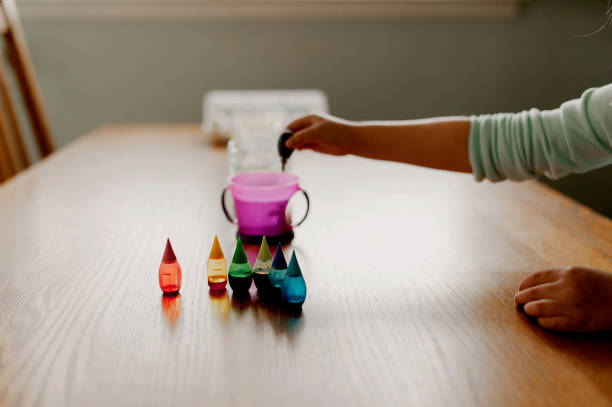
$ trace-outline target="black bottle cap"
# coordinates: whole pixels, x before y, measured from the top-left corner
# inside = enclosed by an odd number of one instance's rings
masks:
[[[286,140],[290,138],[293,134],[293,132],[289,131],[285,131],[285,132],[281,134],[278,140],[278,152],[281,157],[286,160],[290,157],[294,150],[287,147],[285,145]]]

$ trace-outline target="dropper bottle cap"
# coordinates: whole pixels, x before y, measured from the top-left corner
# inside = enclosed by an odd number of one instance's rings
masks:
[[[272,268],[278,270],[283,270],[287,269],[287,264],[285,258],[283,254],[282,247],[281,243],[279,242],[277,246],[277,248],[272,264]]]
[[[176,256],[174,252],[171,244],[169,239],[168,237],[166,247],[163,255],[162,262],[163,263],[167,263],[165,264],[176,262],[177,260]]]
[[[232,259],[232,263],[237,264],[247,263],[248,265],[248,259],[247,257],[242,243],[240,237],[238,237],[236,248]]]
[[[293,135],[292,131],[287,130],[281,134],[278,140],[277,146],[278,148],[278,152],[281,158],[283,172],[287,161],[295,149],[288,148],[284,143]]]
[[[265,267],[267,263],[267,269],[271,268],[271,264],[273,259],[265,236],[263,236],[262,241],[258,255],[256,259],[255,268]]]
[[[224,258],[224,254],[220,246],[217,235],[216,234],[214,240],[209,256],[210,259],[222,259]]]
[[[293,250],[289,265],[288,266],[286,275],[295,277],[303,275],[302,274],[302,273],[294,251]]]

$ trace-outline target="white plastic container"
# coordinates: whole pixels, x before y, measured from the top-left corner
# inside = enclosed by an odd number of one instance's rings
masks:
[[[204,97],[202,130],[218,143],[228,143],[230,174],[248,171],[269,170],[281,170],[281,164],[276,149],[277,140],[287,124],[299,117],[310,114],[328,114],[327,98],[321,90],[293,90],[233,91],[215,90],[207,93]]]

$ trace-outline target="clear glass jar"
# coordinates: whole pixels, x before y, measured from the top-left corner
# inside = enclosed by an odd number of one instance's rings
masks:
[[[228,143],[229,165],[230,175],[250,171],[281,171],[281,161],[277,149],[277,141],[284,128],[287,115],[283,110],[252,110],[233,112],[231,138]]]

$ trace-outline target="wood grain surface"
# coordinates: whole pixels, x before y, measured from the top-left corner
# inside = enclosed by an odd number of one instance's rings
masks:
[[[227,257],[233,255],[235,228],[223,218],[218,198],[228,179],[226,150],[209,147],[196,126],[120,126],[98,129],[16,176],[0,189],[0,406],[165,406],[169,405],[234,406],[610,406],[612,402],[612,340],[610,335],[559,335],[542,330],[515,307],[512,299],[520,280],[533,271],[552,266],[581,265],[612,271],[612,222],[537,183],[475,183],[470,176],[350,157],[335,158],[302,151],[293,155],[291,166],[311,198],[311,214],[285,252],[296,249],[309,290],[301,315],[287,314],[260,300],[252,287],[250,298],[236,298],[231,291],[215,296],[208,291],[205,265],[215,232]],[[162,297],[156,273],[169,236],[183,271],[183,286],[178,297]],[[252,262],[258,248],[247,247]]]

